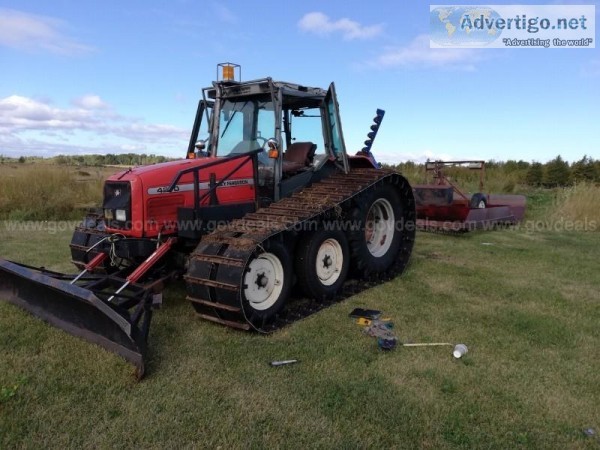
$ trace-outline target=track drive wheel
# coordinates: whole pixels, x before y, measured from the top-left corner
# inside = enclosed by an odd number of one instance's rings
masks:
[[[267,322],[281,310],[290,294],[292,279],[292,262],[289,252],[279,241],[267,241],[262,248],[251,256],[246,266],[242,281],[241,297],[246,319],[259,328]]]
[[[342,286],[346,278],[350,263],[350,255],[349,246],[345,234],[339,230],[327,230],[321,229],[314,232],[305,234],[299,242],[296,253],[295,266],[299,286],[307,296],[319,300],[332,298]]]
[[[351,254],[354,272],[365,279],[372,275],[377,275],[386,271],[394,264],[400,248],[402,237],[402,203],[398,192],[392,185],[384,185],[376,188],[358,199],[356,207],[352,210],[352,221],[358,225],[349,235]]]

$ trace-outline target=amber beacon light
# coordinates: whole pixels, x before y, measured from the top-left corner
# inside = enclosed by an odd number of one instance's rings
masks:
[[[235,81],[241,81],[241,66],[237,64],[229,63],[219,63],[217,70],[217,79],[224,81],[234,82]],[[237,73],[237,80],[236,79],[236,71]]]

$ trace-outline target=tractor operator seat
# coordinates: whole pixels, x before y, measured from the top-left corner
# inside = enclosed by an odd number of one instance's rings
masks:
[[[317,145],[311,142],[296,142],[291,144],[287,150],[283,155],[283,170],[284,174],[292,174],[300,171],[305,168],[310,166],[313,162],[314,156],[316,151]]]

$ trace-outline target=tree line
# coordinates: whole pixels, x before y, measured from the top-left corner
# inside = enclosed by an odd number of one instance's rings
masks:
[[[524,184],[534,187],[545,187],[549,188],[569,186],[581,182],[600,183],[600,160],[594,159],[586,155],[581,159],[570,164],[559,155],[555,158],[545,163],[535,162],[528,162],[523,160],[491,161],[486,162],[486,171],[496,176],[509,178],[519,184]],[[425,165],[411,162],[406,162],[391,167],[403,172],[413,173]]]
[[[71,155],[58,155],[50,158],[32,157],[22,156],[18,158],[11,158],[6,156],[0,155],[0,164],[9,163],[28,163],[44,161],[61,165],[90,166],[108,166],[112,165],[135,166],[160,163],[175,159],[166,157],[161,155],[128,153],[124,154],[107,154]]]
[[[600,160],[595,160],[590,157],[585,156],[580,160],[570,165],[559,156],[545,164],[534,162],[529,166],[525,176],[525,181],[528,185],[535,186],[554,187],[567,186],[579,182],[600,182]]]
[[[578,182],[600,182],[600,160],[594,159],[585,155],[582,159],[570,164],[559,156],[545,163],[509,160],[503,162],[492,160],[486,163],[486,169],[499,174],[504,174],[516,180],[518,183],[536,187],[555,187],[568,186]],[[41,161],[50,162],[60,165],[95,166],[119,165],[128,166],[135,166],[159,163],[175,159],[160,155],[127,153],[121,154],[59,155],[51,158],[30,157],[10,158],[0,154],[0,163],[21,163]],[[422,163],[406,162],[395,165],[384,165],[405,172],[413,172],[423,167]]]

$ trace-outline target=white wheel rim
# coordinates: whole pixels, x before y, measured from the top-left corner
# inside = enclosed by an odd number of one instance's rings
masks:
[[[480,201],[477,206],[479,210],[480,209],[485,209],[486,205],[484,200],[480,200]]]
[[[368,212],[365,231],[365,238],[369,252],[375,257],[382,257],[389,249],[393,240],[395,225],[395,219],[393,209],[391,204],[387,199],[380,198],[374,202]]]
[[[278,257],[271,253],[262,253],[251,262],[244,277],[244,294],[251,307],[256,310],[263,311],[274,305],[279,297],[283,289],[284,277],[284,272],[282,264]]]
[[[329,238],[322,243],[318,250],[315,263],[317,276],[322,284],[326,286],[331,286],[339,279],[342,270],[344,257],[341,245],[336,239]]]

